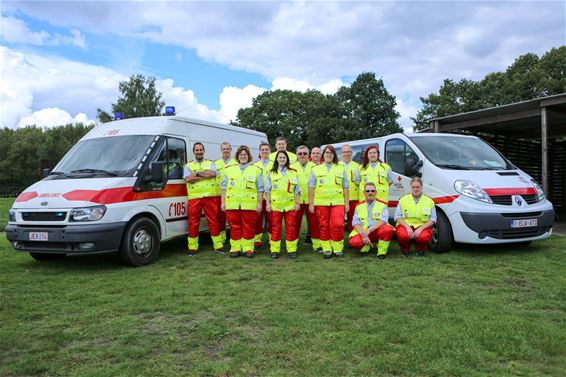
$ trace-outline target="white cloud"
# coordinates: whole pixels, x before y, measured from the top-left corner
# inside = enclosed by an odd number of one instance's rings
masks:
[[[45,108],[23,117],[19,120],[18,127],[21,127],[29,125],[36,125],[42,127],[49,127],[57,125],[76,124],[74,123],[92,124],[97,122],[96,120],[88,119],[87,115],[83,113],[78,113],[73,117],[67,112],[58,108]]]
[[[304,92],[310,89],[315,89],[320,91],[325,94],[331,94],[336,92],[341,86],[346,85],[342,80],[338,79],[331,80],[320,85],[316,85],[305,80],[300,80],[291,78],[281,77],[273,80],[272,85],[272,89],[275,90],[279,89],[292,90]]]
[[[67,36],[56,33],[55,34],[51,34],[43,30],[39,31],[33,31],[21,20],[14,17],[6,17],[2,16],[0,22],[1,22],[2,40],[5,42],[36,45],[48,45],[52,46],[61,45],[72,45],[81,48],[86,48],[86,40],[79,30],[75,29],[71,30],[71,36]]]

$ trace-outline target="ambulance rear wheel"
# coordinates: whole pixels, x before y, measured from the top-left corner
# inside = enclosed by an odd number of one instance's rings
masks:
[[[134,220],[127,228],[123,236],[120,251],[120,257],[125,264],[130,266],[137,267],[151,264],[155,262],[159,255],[160,245],[159,232],[155,223],[151,220],[145,217],[141,217]]]
[[[437,221],[435,225],[433,225],[433,233],[431,242],[429,246],[431,251],[438,253],[443,253],[448,251],[451,249],[453,242],[453,236],[451,227],[450,223],[445,214],[441,211],[437,209]]]
[[[66,257],[66,254],[52,253],[40,253],[30,252],[31,257],[38,261],[47,261],[60,260]]]

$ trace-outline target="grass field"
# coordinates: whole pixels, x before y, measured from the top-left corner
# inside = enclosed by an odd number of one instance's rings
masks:
[[[207,251],[193,258],[183,255],[184,241],[165,244],[159,261],[154,265],[137,269],[123,267],[115,256],[70,257],[50,263],[33,261],[29,255],[12,251],[2,233],[0,243],[0,376],[183,376],[187,375],[238,376],[563,376],[566,365],[566,237],[555,236],[525,248],[460,246],[448,254],[401,258],[395,245],[389,258],[383,261],[370,257],[363,258],[349,250],[343,259],[325,260],[303,248],[296,262],[283,257],[274,262],[262,254],[251,260],[240,258],[235,260]]]
[[[15,198],[0,198],[0,231],[4,231],[8,221],[8,210],[10,209]]]

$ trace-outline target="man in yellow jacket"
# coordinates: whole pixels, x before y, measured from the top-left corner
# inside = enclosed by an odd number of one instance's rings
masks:
[[[350,145],[346,144],[341,147],[340,151],[341,159],[340,163],[345,167],[349,182],[349,190],[350,188],[349,197],[349,210],[347,213],[347,219],[348,223],[347,228],[349,233],[353,230],[352,221],[356,207],[361,200],[360,196],[359,187],[361,179],[360,177],[359,164],[352,160],[352,149]]]
[[[203,143],[197,142],[193,144],[193,153],[196,159],[185,164],[183,175],[187,186],[188,202],[188,253],[191,257],[198,252],[199,244],[199,230],[201,218],[201,213],[204,212],[213,242],[214,249],[218,252],[223,252],[223,243],[220,233],[220,225],[218,221],[218,212],[220,212],[220,199],[216,184],[217,175],[217,171],[213,161],[204,159],[205,149]]]
[[[381,259],[385,258],[387,254],[391,239],[395,233],[395,229],[388,223],[388,207],[382,202],[375,200],[376,194],[376,187],[373,182],[369,182],[364,185],[364,191],[365,201],[357,205],[353,218],[353,229],[349,237],[349,245],[363,253],[363,255],[367,255],[375,242],[377,241],[377,257]]]
[[[289,160],[291,164],[297,161],[297,157],[295,153],[287,151],[287,142],[286,143],[286,138],[282,136],[280,136],[276,138],[275,143],[276,151],[270,154],[269,157],[270,160],[275,163],[276,155],[277,151],[286,151],[289,157]]]
[[[267,227],[267,233],[270,234],[270,226],[269,217],[266,211],[266,201],[264,196],[262,211],[257,217],[255,232],[254,247],[257,248],[262,247],[262,243],[264,223],[266,223]],[[267,182],[267,178],[268,172],[273,166],[273,162],[269,158],[271,150],[270,149],[270,145],[266,142],[262,142],[259,147],[259,151],[260,157],[259,161],[256,162],[252,165],[256,166],[262,170],[264,183]]]
[[[224,172],[225,168],[229,166],[239,164],[231,155],[232,151],[232,147],[230,143],[225,141],[220,146],[222,158],[215,161],[215,165],[217,170],[217,188],[218,198],[220,198],[221,192],[220,186],[224,176]],[[224,211],[218,210],[218,220],[220,227],[220,235],[224,244],[226,240],[226,215]],[[219,205],[220,208],[220,199],[218,199]]]

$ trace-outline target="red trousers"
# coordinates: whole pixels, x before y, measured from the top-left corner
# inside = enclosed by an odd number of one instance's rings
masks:
[[[276,241],[281,240],[282,228],[283,219],[285,223],[286,239],[288,241],[293,241],[297,239],[296,220],[296,212],[293,210],[286,212],[273,211],[270,213],[271,235],[271,240]]]
[[[389,224],[384,224],[369,234],[369,239],[373,242],[381,240],[382,241],[391,241],[395,233],[395,229]],[[362,249],[364,245],[363,240],[360,234],[357,234],[349,239],[349,246],[358,250]]]
[[[203,210],[207,221],[211,236],[218,236],[220,232],[220,225],[218,221],[218,212],[220,212],[220,197],[205,197],[207,198],[190,199],[188,202],[188,237],[198,237],[201,219],[201,214]]]
[[[344,237],[344,205],[340,205],[338,206],[315,206],[315,213],[317,218],[320,231],[320,241],[343,241]],[[312,233],[310,237],[313,237]]]
[[[303,213],[306,213],[307,219],[308,232],[312,239],[320,239],[320,231],[317,218],[316,213],[310,213],[309,208],[309,204],[301,204],[299,210],[295,212],[296,214],[296,229],[297,233],[296,238],[299,238],[299,235],[301,228],[303,216]]]
[[[263,228],[264,220],[265,218],[267,222],[267,232],[271,234],[270,225],[270,216],[266,211],[266,202],[264,199],[262,207],[262,210],[260,214],[258,214],[255,229],[255,234],[263,234],[264,232]]]
[[[356,206],[361,203],[357,200],[350,200],[349,203],[349,210],[347,214],[347,229],[350,233],[353,229],[352,222],[355,211]]]
[[[403,253],[409,252],[411,239],[407,231],[404,226],[398,225],[396,228],[396,235],[400,248]],[[415,239],[416,249],[419,252],[426,252],[428,245],[432,238],[432,228],[428,228],[423,230],[419,236]],[[414,231],[415,227],[411,226]]]
[[[218,215],[219,231],[221,232],[225,232],[226,230],[226,214],[224,211],[220,210],[221,206],[221,197],[219,196],[214,198],[218,198],[218,209],[219,207]]]
[[[255,225],[257,216],[257,212],[254,210],[226,210],[226,217],[231,228],[230,237],[231,240],[238,240],[243,239],[247,241],[251,241],[251,245],[245,244],[244,251],[253,251],[253,240],[255,237]]]

